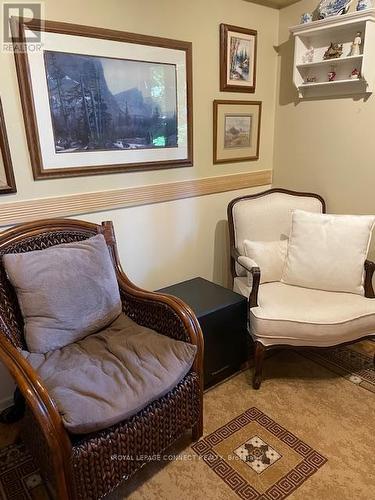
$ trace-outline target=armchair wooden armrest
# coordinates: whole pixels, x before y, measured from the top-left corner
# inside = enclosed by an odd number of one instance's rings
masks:
[[[375,269],[375,263],[369,260],[366,260],[364,265],[365,271],[365,278],[364,283],[365,297],[370,298],[375,298],[375,295],[372,283],[373,276]]]
[[[153,329],[159,333],[166,335],[177,340],[181,340],[196,345],[200,349],[203,345],[201,329],[199,324],[191,308],[180,299],[170,295],[147,291],[136,286],[124,275],[118,275],[118,279],[124,312],[138,323]]]
[[[56,478],[56,488],[61,498],[71,498],[71,492],[67,489],[71,483],[70,479],[71,475],[70,465],[71,449],[71,443],[67,432],[62,422],[62,419],[54,402],[49,395],[43,383],[33,368],[12,343],[6,339],[5,335],[0,335],[0,360],[5,366],[15,381],[20,391],[24,397],[29,408],[33,415],[35,422],[38,424],[51,453],[54,470],[59,472]]]
[[[123,311],[130,317],[139,324],[153,329],[159,333],[169,336],[178,340],[189,342],[197,346],[199,357],[203,357],[203,337],[201,329],[193,311],[181,300],[176,297],[144,290],[138,287],[130,281],[122,269],[118,253],[114,231],[112,223],[108,221],[102,223],[100,231],[104,236],[108,245],[115,268],[123,305]]]
[[[99,230],[106,240],[115,268],[122,301],[123,311],[138,324],[151,328],[161,334],[190,343],[197,346],[197,354],[191,369],[199,376],[200,396],[200,413],[199,420],[193,430],[193,436],[196,440],[202,435],[203,429],[203,356],[204,346],[203,335],[199,323],[190,307],[177,297],[143,290],[130,281],[122,269],[118,253],[112,222],[108,221],[103,223]]]
[[[248,271],[252,274],[252,288],[249,297],[249,306],[250,308],[258,306],[258,294],[260,282],[261,273],[260,269],[256,264],[256,263],[249,258],[240,255],[236,248],[232,248],[231,254],[235,261],[237,263]]]
[[[193,430],[193,439],[197,439],[202,435],[203,429],[203,390],[204,386],[203,373],[203,356],[204,346],[203,335],[198,321],[194,313],[188,305],[178,298],[170,295],[157,293],[144,290],[133,284],[117,265],[117,275],[123,306],[123,311],[130,317],[139,324],[153,329],[159,333],[173,338],[177,340],[182,340],[197,346],[197,353],[191,370],[197,374],[199,378],[200,396],[200,414],[199,419]]]

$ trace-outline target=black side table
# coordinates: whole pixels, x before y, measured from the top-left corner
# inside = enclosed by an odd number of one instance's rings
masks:
[[[170,294],[179,297],[190,306],[196,315],[202,329],[205,343],[204,348],[204,384],[205,388],[213,385],[239,370],[241,366],[248,358],[248,342],[249,336],[247,332],[247,299],[237,293],[199,277],[158,290],[158,292]]]

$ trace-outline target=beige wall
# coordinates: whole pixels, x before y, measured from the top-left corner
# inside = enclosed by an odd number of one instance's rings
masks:
[[[299,23],[302,12],[311,12],[317,5],[316,0],[304,0],[280,11],[279,84],[277,95],[274,168],[274,185],[303,190],[315,191],[323,195],[327,201],[329,212],[346,213],[375,213],[375,200],[373,194],[373,188],[375,183],[374,142],[375,114],[375,99],[372,95],[366,100],[362,98],[323,98],[298,102],[292,82],[293,50],[293,42],[289,34],[288,27]]]
[[[24,128],[13,55],[0,53],[1,76],[0,81],[0,92],[3,102],[18,189],[17,195],[7,197],[7,201],[14,199],[25,199],[80,192],[165,182],[271,168],[273,159],[273,143],[277,58],[274,48],[277,44],[278,11],[241,0],[191,0],[187,2],[183,0],[108,0],[104,2],[97,0],[45,0],[45,17],[52,20],[76,23],[191,41],[193,45],[194,152],[194,167],[142,173],[128,173],[33,182],[28,151],[26,145]],[[259,33],[257,77],[257,92],[245,97],[263,101],[263,108],[260,157],[259,161],[212,166],[212,102],[214,98],[241,99],[244,95],[219,91],[219,26],[221,22],[257,29]]]
[[[130,279],[140,285],[150,289],[155,289],[196,276],[200,276],[229,286],[228,236],[226,218],[226,206],[232,198],[255,190],[248,189],[197,198],[193,198],[171,202],[86,215],[79,218],[97,223],[103,220],[112,220],[115,224],[117,240],[123,266]],[[13,388],[10,378],[0,363],[0,408],[8,405]]]
[[[273,154],[277,61],[276,47],[278,36],[278,11],[241,0],[192,0],[188,2],[181,0],[114,0],[100,1],[46,0],[45,15],[47,19],[102,27],[191,41],[193,45],[194,152],[194,167],[160,171],[37,181],[33,181],[26,141],[13,56],[0,52],[0,88],[18,190],[17,194],[0,198],[0,209],[3,202],[119,188],[230,174],[272,168]],[[236,196],[253,190],[239,191],[146,206],[85,215],[80,218],[95,222],[114,220],[121,259],[129,277],[141,286],[152,289],[199,275],[223,284],[228,284],[228,269],[226,215],[226,204]],[[214,98],[243,99],[245,95],[219,92],[219,26],[221,22],[247,27],[258,30],[257,92],[245,98],[263,101],[260,156],[259,161],[213,166],[212,161],[212,102]],[[11,381],[0,365],[0,402],[10,396]]]

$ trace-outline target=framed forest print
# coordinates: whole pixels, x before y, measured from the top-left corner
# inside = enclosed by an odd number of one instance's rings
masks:
[[[0,194],[13,193],[17,191],[15,182],[10,151],[8,141],[6,130],[4,117],[1,100],[0,101]]]
[[[25,23],[16,17],[11,19],[13,42],[28,142],[35,179],[56,177],[111,173],[115,172],[192,166],[192,54],[191,43],[123,32],[57,22],[35,20]],[[42,37],[42,49],[31,50],[32,46],[26,42],[31,32],[39,29]]]
[[[215,100],[213,112],[214,120],[214,137],[213,160],[215,164],[257,160],[259,156],[261,116],[261,102],[255,101]]]
[[[245,92],[254,93],[256,84],[256,66],[257,44],[257,31],[225,24],[220,24],[220,91]]]

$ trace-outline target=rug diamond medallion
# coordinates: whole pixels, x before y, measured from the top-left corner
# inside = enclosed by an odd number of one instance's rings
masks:
[[[260,474],[279,459],[282,456],[258,436],[254,436],[235,450],[234,453],[257,473]]]
[[[326,462],[326,458],[292,433],[255,407],[250,409],[194,444],[192,448],[203,460],[239,497],[245,500],[283,500],[300,486]]]

